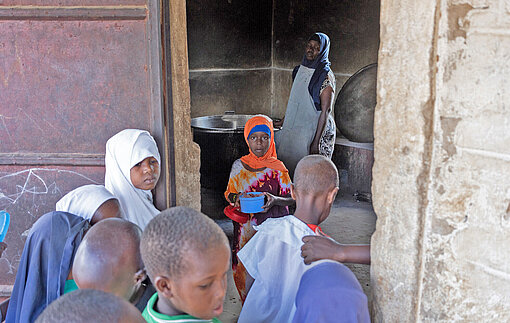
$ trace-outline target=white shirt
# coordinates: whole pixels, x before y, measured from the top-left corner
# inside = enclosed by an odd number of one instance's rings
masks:
[[[240,314],[238,323],[255,322],[291,322],[295,312],[295,299],[301,277],[308,267],[303,261],[301,255],[302,237],[315,234],[304,222],[291,215],[279,218],[270,218],[256,228],[257,232],[239,252],[238,257],[248,272],[255,280],[248,294]]]

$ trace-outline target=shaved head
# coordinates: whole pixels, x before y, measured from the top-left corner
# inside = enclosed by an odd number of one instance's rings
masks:
[[[163,275],[173,277],[178,277],[186,271],[186,262],[184,259],[187,252],[194,251],[205,252],[209,251],[213,248],[223,244],[229,248],[228,239],[220,227],[212,220],[202,213],[186,207],[173,207],[162,212],[151,220],[144,231],[141,244],[141,253],[150,278],[154,281],[157,275]]]
[[[294,176],[294,189],[300,194],[313,195],[322,194],[331,190],[339,186],[338,170],[331,160],[321,155],[310,155],[301,159],[297,165]]]
[[[64,295],[53,302],[47,307],[37,319],[35,323],[64,323],[73,322],[77,323],[98,322],[125,323],[141,323],[145,321],[138,310],[133,305],[122,299],[114,295],[96,290],[84,289],[80,289]]]
[[[128,300],[134,294],[138,280],[146,277],[140,277],[143,265],[139,249],[141,234],[140,228],[131,222],[116,218],[109,218],[99,222],[88,231],[77,250],[72,269],[73,278],[79,287],[100,290],[111,293]]]

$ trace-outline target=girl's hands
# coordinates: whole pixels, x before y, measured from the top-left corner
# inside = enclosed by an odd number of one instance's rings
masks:
[[[245,196],[246,194],[244,192],[240,192],[236,194],[238,195],[237,196],[234,203],[234,207],[239,208],[240,206],[240,198]]]
[[[262,193],[264,194],[266,198],[266,202],[265,205],[262,206],[263,211],[261,211],[261,213],[265,213],[269,211],[270,208],[274,206],[277,199],[277,197],[267,192]]]

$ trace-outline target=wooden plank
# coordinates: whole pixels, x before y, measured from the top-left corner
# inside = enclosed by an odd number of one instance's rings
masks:
[[[0,165],[21,165],[25,166],[38,165],[63,165],[86,166],[105,166],[104,158],[104,154],[92,154],[70,153],[0,153]]]
[[[88,21],[93,20],[142,20],[146,18],[148,9],[144,6],[57,6],[0,6],[0,20],[84,20]]]

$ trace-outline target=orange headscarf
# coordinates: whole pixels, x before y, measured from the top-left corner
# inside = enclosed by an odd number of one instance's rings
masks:
[[[271,133],[270,144],[268,149],[266,153],[261,157],[257,157],[250,149],[250,153],[242,157],[241,161],[249,166],[254,169],[266,167],[283,172],[289,172],[285,166],[282,161],[278,160],[277,157],[274,139],[274,133],[272,120],[268,117],[264,115],[257,115],[248,120],[244,128],[244,135],[246,143],[248,144],[248,136],[253,128],[258,125],[265,125],[269,128]]]

